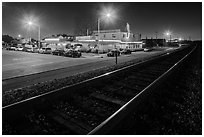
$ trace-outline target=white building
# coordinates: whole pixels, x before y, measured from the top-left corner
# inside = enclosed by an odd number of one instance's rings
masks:
[[[117,30],[107,30],[93,31],[92,35],[88,36],[77,36],[76,39],[77,42],[81,42],[83,46],[91,46],[99,49],[100,50],[104,50],[116,48],[120,48],[125,49],[125,48],[129,49],[134,50],[142,49],[143,47],[143,43],[141,40],[140,35],[138,35],[131,33],[127,31],[128,32],[123,32],[119,29],[115,29]]]
[[[74,47],[74,45],[76,45],[75,48],[80,48],[76,46],[80,45],[78,44],[82,44],[78,42],[74,42],[70,41],[70,37],[56,36],[52,36],[50,37],[44,38],[42,41],[42,46],[44,47],[48,47],[52,49],[52,50],[61,49],[65,50],[69,48]]]

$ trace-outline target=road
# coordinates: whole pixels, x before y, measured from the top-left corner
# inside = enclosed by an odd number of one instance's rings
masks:
[[[84,53],[81,58],[72,58],[59,56],[39,54],[37,53],[32,53],[12,51],[8,51],[2,50],[2,80],[3,92],[8,90],[27,86],[32,84],[49,80],[52,80],[57,78],[61,78],[73,75],[78,73],[82,73],[87,72],[91,70],[96,69],[107,66],[115,65],[115,57],[108,57],[104,54],[100,55],[92,55]],[[165,49],[163,50],[149,52],[145,52],[141,51],[132,53],[131,55],[123,55],[118,57],[118,63],[125,62],[129,61],[133,59],[137,59],[139,60],[145,57],[151,57],[159,53],[167,52],[166,51],[170,49]]]

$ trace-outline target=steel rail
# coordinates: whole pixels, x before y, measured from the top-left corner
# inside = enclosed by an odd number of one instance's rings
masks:
[[[148,86],[133,98],[124,105],[117,111],[108,118],[94,129],[90,132],[89,131],[88,135],[101,135],[108,134],[127,116],[130,112],[137,110],[137,106],[145,99],[145,97],[153,93],[152,92],[152,91],[163,82],[173,73],[181,66],[196,48],[195,46],[191,51],[176,63],[169,69],[155,80]]]

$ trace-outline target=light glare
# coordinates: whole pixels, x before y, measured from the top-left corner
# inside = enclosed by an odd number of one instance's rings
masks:
[[[30,25],[34,24],[30,21],[27,23]]]
[[[169,36],[170,34],[171,36],[171,32],[169,30],[165,32],[165,35]]]
[[[100,19],[106,22],[111,22],[115,20],[116,18],[116,13],[115,9],[114,9],[111,7],[103,7],[101,11],[100,9],[100,14],[99,19]]]
[[[108,12],[106,16],[109,17],[112,15],[109,13]]]

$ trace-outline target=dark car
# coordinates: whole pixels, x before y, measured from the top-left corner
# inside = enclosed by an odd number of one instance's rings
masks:
[[[115,55],[120,56],[120,51],[115,49],[114,49],[109,52],[107,54],[108,57],[114,57],[117,56]]]
[[[44,54],[51,54],[52,52],[51,48],[47,47],[41,47],[43,48],[39,49],[39,53]]]
[[[11,47],[7,46],[9,47],[6,47],[6,50],[11,50]]]
[[[57,49],[51,52],[53,53],[51,54],[60,56],[64,55],[64,50]]]
[[[64,52],[64,56],[69,57],[81,57],[81,52],[80,52],[76,50],[69,50]]]
[[[131,50],[127,49],[125,49],[121,51],[121,54],[131,54]]]

